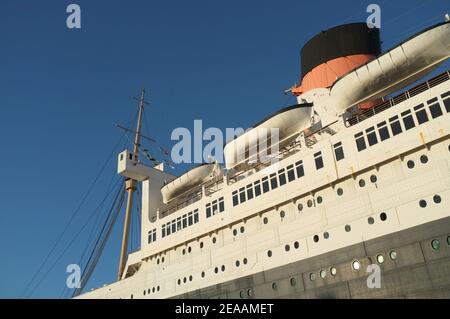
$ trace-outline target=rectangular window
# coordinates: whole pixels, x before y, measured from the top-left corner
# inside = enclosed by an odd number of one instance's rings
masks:
[[[369,127],[371,128],[366,129],[366,134],[369,146],[372,146],[378,143],[378,139],[376,135],[375,128],[373,127]]]
[[[218,212],[218,205],[217,200],[214,200],[212,203],[212,215],[216,215]]]
[[[285,185],[287,181],[286,180],[285,169],[282,169],[278,171],[279,179],[279,185],[281,186]]]
[[[173,220],[171,224],[171,232],[174,233],[177,231],[176,228],[176,220]]]
[[[429,109],[432,117],[433,119],[443,115],[443,113],[439,103],[438,104],[437,98],[435,98],[426,102],[429,106]]]
[[[153,236],[152,241],[155,242],[156,240],[156,228],[153,232]]]
[[[277,188],[278,186],[277,176],[276,173],[272,173],[274,174],[270,174],[270,179],[271,189],[273,190]]]
[[[381,141],[383,141],[387,139],[389,139],[390,135],[389,130],[388,130],[386,121],[383,121],[377,125],[378,131],[380,138]]]
[[[164,238],[166,235],[166,229],[164,224],[162,227],[161,237]]]
[[[261,188],[260,181],[256,181],[254,184],[254,187],[255,197],[257,197],[261,195]]]
[[[314,154],[315,165],[317,170],[318,170],[324,167],[323,159],[322,157],[322,153],[320,152]]]
[[[401,133],[402,133],[402,129],[400,124],[398,116],[395,116],[391,118],[390,117],[389,121],[393,136],[395,136]]]
[[[245,202],[246,200],[245,188],[243,187],[244,188],[240,188],[239,191],[240,202],[241,204]]]
[[[303,166],[303,162],[301,161],[299,161],[295,163],[296,168],[297,178],[303,177],[305,174]]]
[[[188,227],[187,226],[187,215],[185,215],[187,214],[183,215],[183,221],[182,219],[183,227],[184,228]]]
[[[249,200],[253,198],[254,197],[252,184],[248,184],[246,188],[247,188],[247,199]]]
[[[357,134],[356,133],[355,137],[357,148],[359,152],[367,148],[366,147],[366,146],[364,137],[362,132],[361,132]]]
[[[237,206],[239,203],[237,191],[234,191],[232,194],[232,196],[233,206]]]
[[[178,218],[177,219],[177,231],[183,230],[182,229],[182,224],[181,217],[180,217]]]
[[[342,142],[337,142],[339,143],[334,144],[334,149],[336,161],[340,161],[341,160],[345,157],[343,149]]]
[[[408,130],[415,127],[415,125],[414,120],[412,115],[411,110],[407,110],[407,111],[401,113],[401,114],[405,128],[405,130]]]
[[[294,165],[292,164],[287,167],[287,173],[288,181],[290,182],[294,180],[295,180],[295,176]]]
[[[198,223],[199,221],[199,216],[198,209],[197,209],[195,210],[194,211],[194,223]]]
[[[224,198],[222,197],[220,198],[219,199],[219,212],[223,212],[224,210]]]
[[[427,113],[425,109],[424,104],[421,104],[414,107],[415,114],[419,125],[424,123],[428,121],[429,119]]]
[[[211,217],[211,205],[210,203],[206,205],[206,216],[207,218]]]
[[[168,237],[171,233],[171,229],[170,222],[166,224],[166,234]]]
[[[264,177],[262,180],[263,192],[266,193],[270,190],[269,187],[268,177]]]
[[[191,211],[188,215],[188,226],[194,225],[193,224],[193,218],[192,213]]]
[[[448,113],[450,112],[450,91],[442,95],[441,96],[443,100],[445,108]]]

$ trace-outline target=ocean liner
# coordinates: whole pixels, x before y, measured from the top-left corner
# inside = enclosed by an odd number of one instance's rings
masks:
[[[82,298],[383,298],[450,297],[450,77],[449,70],[421,83],[421,79],[441,65],[450,56],[450,21],[446,21],[425,29],[382,54],[379,29],[360,23],[341,25],[319,33],[304,45],[301,51],[301,82],[287,91],[298,99],[296,105],[279,110],[224,146],[224,166],[216,161],[198,166],[178,177],[166,172],[162,165],[150,167],[139,160],[140,116],[133,151],[126,150],[118,155],[118,174],[125,177],[129,204],[138,183],[142,186],[141,211],[141,249],[126,255],[129,208],[126,215],[118,281],[76,296]],[[262,128],[278,128],[276,161],[253,161],[250,155],[252,132]],[[380,285],[372,286],[367,283],[373,269],[379,269]],[[256,153],[264,148],[257,144]]]

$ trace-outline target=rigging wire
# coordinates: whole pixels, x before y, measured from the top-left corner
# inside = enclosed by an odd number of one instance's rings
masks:
[[[124,179],[122,182],[117,192],[113,202],[110,208],[105,222],[95,243],[94,248],[91,252],[90,256],[81,276],[81,287],[76,289],[73,293],[72,297],[79,295],[83,289],[86,285],[95,269],[102,254],[105,246],[109,238],[117,218],[123,205],[125,198]]]
[[[77,216],[81,209],[81,208],[85,203],[88,197],[89,197],[98,181],[106,168],[118,146],[121,142],[124,135],[122,135],[118,142],[114,145],[113,150],[109,153],[107,158],[103,164],[100,170],[90,185],[87,191],[83,197],[81,201],[72,214],[68,222],[65,226],[63,230],[57,238],[51,248],[49,252],[46,256],[36,272],[34,274],[22,292],[21,296],[29,296],[29,287],[31,287],[53,254],[67,232],[69,228]]]
[[[91,230],[88,240],[86,241],[86,245],[84,249],[78,265],[83,265],[88,263],[84,263],[84,260],[87,255],[88,250],[91,245],[89,245],[95,241],[92,240],[94,236],[95,230],[100,229],[97,227],[101,224],[100,222],[101,212],[107,199],[115,192],[114,190],[119,186],[118,191],[124,185],[119,183],[122,179],[119,178],[113,186],[109,185],[108,190],[105,195],[101,202],[94,211],[94,214],[96,214],[96,219]],[[60,296],[62,298],[66,292],[69,288],[65,285]],[[98,238],[99,234],[95,237]],[[112,178],[111,182],[114,180]],[[103,223],[107,221],[105,220]],[[114,196],[113,199],[114,201]]]

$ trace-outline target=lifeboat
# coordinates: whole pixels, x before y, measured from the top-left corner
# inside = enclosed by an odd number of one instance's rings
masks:
[[[216,163],[205,163],[194,168],[185,173],[161,188],[162,198],[163,196],[163,202],[166,204],[172,200],[181,196],[187,192],[192,190],[196,187],[213,178],[222,177],[223,175],[223,171],[221,167]]]
[[[409,85],[427,74],[437,67],[450,56],[450,20],[431,27],[414,36],[368,63],[359,67],[337,80],[332,87],[330,93],[331,101],[334,101],[336,109],[339,113],[350,107],[371,100],[375,100],[381,98],[394,92],[401,88]]]
[[[268,117],[243,134],[228,142],[224,148],[224,157],[226,170],[233,169],[237,171],[245,169],[250,160],[261,160],[255,157],[261,154],[261,151],[266,150],[272,146],[274,141],[269,139],[270,129],[278,129],[278,150],[292,142],[298,135],[302,131],[309,127],[312,111],[312,103],[306,103],[304,104],[299,104],[285,108]]]

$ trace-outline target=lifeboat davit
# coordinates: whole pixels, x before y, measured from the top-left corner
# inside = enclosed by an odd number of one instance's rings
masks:
[[[224,172],[218,163],[205,163],[194,168],[185,173],[161,188],[162,198],[163,196],[163,202],[166,204],[172,200],[179,197],[188,192],[201,185],[205,182],[213,178],[222,177]]]
[[[424,30],[397,46],[376,58],[370,62],[359,67],[337,80],[331,88],[330,96],[332,101],[334,101],[337,111],[343,111],[349,107],[371,100],[375,100],[395,92],[401,88],[409,85],[426,75],[450,57],[450,21],[446,21]]]
[[[268,117],[243,134],[228,142],[224,148],[224,153],[225,167],[237,171],[246,168],[249,161],[254,160],[258,161],[261,159],[254,156],[260,155],[262,150],[266,150],[277,141],[270,140],[269,135],[272,129],[278,129],[278,150],[292,142],[301,132],[310,126],[310,122],[312,110],[312,104],[306,103],[284,108]]]

